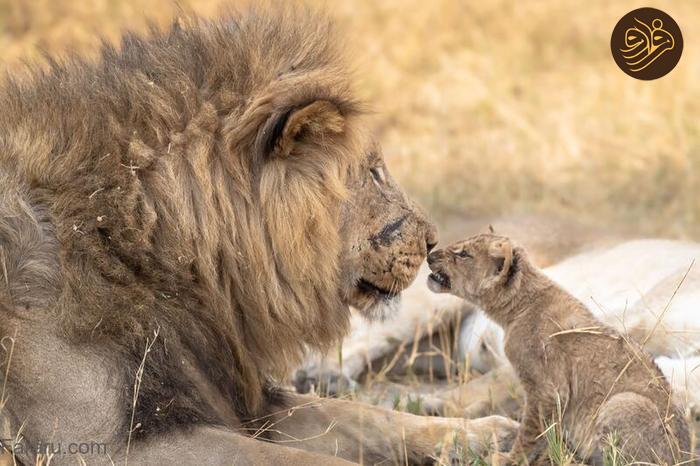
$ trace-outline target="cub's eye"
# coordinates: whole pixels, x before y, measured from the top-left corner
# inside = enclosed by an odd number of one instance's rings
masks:
[[[471,254],[469,254],[466,250],[462,250],[458,252],[455,254],[459,257],[464,258],[472,258]]]
[[[383,168],[379,167],[372,167],[374,168],[370,168],[370,172],[374,181],[379,184],[383,184],[385,181],[385,177],[384,173]]]

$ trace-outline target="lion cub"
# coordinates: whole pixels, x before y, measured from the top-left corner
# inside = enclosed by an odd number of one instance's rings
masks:
[[[479,305],[505,332],[505,353],[517,373],[526,394],[524,416],[514,445],[508,456],[510,462],[547,463],[547,435],[541,435],[549,427],[565,438],[569,447],[579,458],[601,464],[605,450],[612,445],[629,461],[663,464],[674,464],[687,461],[690,444],[688,429],[682,410],[672,399],[669,385],[653,361],[642,349],[596,319],[586,307],[544,275],[529,261],[525,251],[506,238],[484,233],[431,253],[427,260],[433,273],[428,277],[428,286],[435,292],[453,294]]]

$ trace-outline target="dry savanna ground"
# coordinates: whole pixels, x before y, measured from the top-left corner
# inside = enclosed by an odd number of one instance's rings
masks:
[[[376,111],[376,123],[393,176],[443,224],[453,217],[524,214],[571,218],[606,229],[623,228],[636,234],[700,238],[700,28],[700,3],[688,0],[657,0],[651,5],[629,0],[487,0],[477,1],[455,0],[311,0],[339,19],[356,59],[361,91]],[[192,12],[211,17],[233,3],[216,0],[0,0],[0,71],[21,72],[27,63],[42,62],[44,53],[57,57],[71,50],[94,56],[101,38],[114,43],[124,29],[146,30],[149,22],[164,26],[177,15]],[[675,17],[684,35],[685,46],[680,63],[668,76],[653,82],[635,81],[617,68],[610,55],[609,42],[613,26],[622,15],[639,6],[655,6]],[[420,401],[406,397],[402,409],[421,411]],[[553,433],[551,448],[559,447]],[[467,460],[478,465],[478,457]]]

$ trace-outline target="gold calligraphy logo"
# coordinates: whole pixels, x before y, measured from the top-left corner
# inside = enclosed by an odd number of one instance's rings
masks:
[[[648,67],[665,53],[673,49],[675,45],[675,41],[673,37],[667,30],[663,29],[663,21],[660,19],[654,19],[650,26],[635,17],[637,25],[627,29],[625,33],[625,46],[627,47],[620,50],[628,65],[631,71],[636,72],[640,71]]]
[[[680,60],[683,44],[681,32],[676,22],[668,15],[662,11],[651,8],[642,8],[629,13],[620,20],[615,28],[611,41],[611,47],[615,61],[625,73],[636,78],[647,80],[659,78],[672,70]]]

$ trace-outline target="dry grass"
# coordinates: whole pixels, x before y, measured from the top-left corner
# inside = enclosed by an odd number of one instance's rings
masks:
[[[357,57],[362,93],[376,108],[378,130],[393,175],[439,219],[455,212],[472,214],[537,212],[570,215],[592,222],[627,225],[641,233],[693,237],[700,233],[700,48],[700,2],[659,0],[653,4],[676,18],[683,32],[685,45],[682,60],[672,74],[653,82],[635,81],[616,68],[609,51],[610,33],[619,17],[640,5],[639,1],[580,0],[494,0],[468,2],[460,0],[357,0],[352,2],[327,0],[324,7],[341,21]],[[24,63],[42,60],[42,54],[59,55],[71,49],[94,55],[101,38],[115,42],[123,29],[145,30],[149,20],[165,26],[181,9],[212,17],[227,3],[219,0],[100,0],[85,2],[69,0],[0,0],[0,70],[13,72],[23,69]],[[407,399],[407,409],[421,411],[420,399]],[[480,460],[469,457],[468,464],[480,464]],[[620,464],[612,452],[610,464]]]
[[[549,212],[630,225],[642,232],[685,237],[700,233],[700,129],[698,122],[700,115],[700,31],[691,26],[700,20],[700,3],[660,0],[654,4],[676,18],[684,34],[685,48],[681,62],[671,74],[654,82],[635,81],[617,69],[610,56],[609,39],[613,26],[624,13],[639,6],[639,2],[595,0],[583,3],[576,0],[491,0],[477,3],[457,0],[361,0],[349,2],[323,1],[349,32],[350,47],[357,51],[363,93],[373,102],[378,113],[379,131],[394,175],[435,215],[454,211],[472,213]],[[20,69],[22,62],[40,59],[42,53],[60,54],[70,49],[94,54],[100,36],[114,42],[123,28],[144,30],[148,19],[164,25],[181,9],[214,16],[224,5],[218,0],[101,0],[80,3],[68,0],[0,0],[0,69]]]
[[[432,208],[460,208],[472,211],[532,210],[564,212],[639,223],[642,229],[681,234],[697,230],[699,207],[697,201],[700,148],[698,136],[698,87],[696,83],[698,36],[693,36],[693,18],[700,18],[700,5],[693,2],[659,2],[659,6],[678,18],[686,35],[686,53],[677,69],[664,79],[650,83],[636,81],[621,73],[610,59],[609,33],[623,12],[639,5],[633,2],[577,1],[514,1],[462,2],[439,0],[433,3],[382,1],[381,16],[366,34],[381,42],[372,47],[370,88],[374,93],[387,122],[383,138],[397,176]],[[358,14],[370,16],[376,6],[368,6]]]

